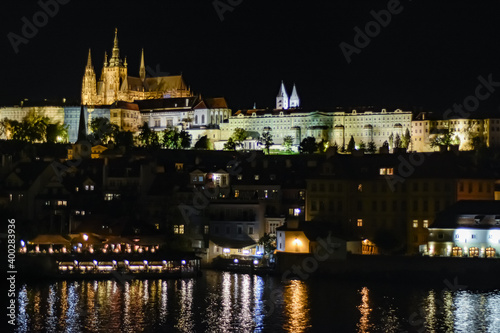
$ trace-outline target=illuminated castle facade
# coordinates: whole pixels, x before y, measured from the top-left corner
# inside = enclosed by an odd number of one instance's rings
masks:
[[[181,97],[191,97],[192,93],[186,86],[181,75],[177,75],[153,77],[146,77],[146,71],[144,59],[144,51],[142,51],[140,68],[139,69],[139,77],[133,77],[128,75],[128,66],[126,58],[122,60],[119,53],[117,30],[115,30],[114,44],[111,57],[108,62],[108,57],[105,52],[104,62],[99,81],[96,80],[96,76],[91,59],[91,52],[89,51],[87,63],[82,83],[82,88],[81,99],[83,105],[110,105],[117,101],[133,102],[135,100],[156,99],[160,98]]]

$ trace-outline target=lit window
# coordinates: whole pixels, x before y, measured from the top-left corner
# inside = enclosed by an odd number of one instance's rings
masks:
[[[238,198],[239,196],[239,190],[235,190],[235,198]]]
[[[428,225],[428,220],[423,220],[423,226],[424,228],[428,228],[429,224]]]
[[[393,168],[387,168],[387,173],[385,174],[389,175],[393,175]]]
[[[46,201],[45,204],[46,206],[50,206],[50,201]]]
[[[76,210],[78,211],[75,211],[75,215],[80,215],[80,211]]]
[[[174,234],[179,234],[179,225],[174,225],[173,228]]]
[[[241,174],[240,173],[237,177],[238,180],[242,180],[242,178],[243,178]]]
[[[384,168],[380,168],[380,175],[386,175],[386,169]]]
[[[179,234],[184,234],[184,225],[179,225]]]
[[[418,220],[413,220],[413,228],[418,228]]]
[[[81,214],[82,216],[85,215],[85,211],[81,211]]]
[[[157,223],[156,222],[155,227],[158,231],[160,228],[160,227],[159,223]]]
[[[363,220],[361,219],[357,219],[357,225],[358,227],[362,227],[363,225]]]
[[[264,190],[264,197],[267,198],[268,198],[268,190]]]
[[[85,190],[89,190],[89,185],[85,185]]]
[[[204,234],[208,234],[209,232],[209,227],[210,226],[206,225],[204,227]]]
[[[93,191],[94,189],[94,185],[90,185],[90,190]]]
[[[293,215],[295,216],[299,216],[301,211],[300,208],[295,208],[293,211]]]
[[[254,178],[255,180],[259,180],[260,176],[259,178],[259,175],[255,175]]]
[[[203,182],[203,176],[199,176],[198,179],[199,182]]]
[[[79,187],[76,187],[75,190],[77,193],[79,191]]]

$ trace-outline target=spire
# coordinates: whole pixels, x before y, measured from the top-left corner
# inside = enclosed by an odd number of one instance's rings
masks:
[[[78,132],[78,137],[77,142],[84,141],[86,140],[87,134],[85,120],[85,112],[83,104],[82,103],[81,107],[79,123]]]
[[[144,58],[144,49],[142,49],[141,57],[140,70],[139,72],[141,80],[144,81],[145,79],[146,74]]]
[[[118,41],[117,32],[117,28],[115,28],[114,46],[113,47],[112,52],[112,56],[110,60],[110,64],[109,65],[113,67],[114,66],[118,66],[120,65],[119,52]]]
[[[91,55],[91,49],[89,48],[88,58],[87,65],[86,67],[88,68],[92,68]]]
[[[292,93],[290,99],[290,107],[293,108],[298,108],[300,105],[300,100],[298,95],[297,92],[295,84],[294,83]]]
[[[108,66],[108,62],[107,57],[108,59],[107,52],[105,52],[104,58],[104,62],[103,67],[107,67]]]
[[[282,80],[280,90],[276,98],[276,109],[288,109],[288,104],[289,100],[285,88],[283,81]]]

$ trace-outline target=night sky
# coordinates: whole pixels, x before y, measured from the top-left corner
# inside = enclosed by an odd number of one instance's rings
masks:
[[[0,94],[0,105],[15,105],[21,99],[65,98],[78,100],[88,49],[92,48],[94,68],[99,79],[105,50],[111,54],[114,28],[118,28],[120,56],[127,56],[129,75],[138,76],[141,47],[145,49],[146,65],[163,73],[177,74],[181,72],[193,91],[207,97],[225,96],[232,110],[252,107],[255,101],[259,107],[273,106],[280,82],[284,80],[289,93],[295,81],[304,108],[332,108],[336,106],[398,106],[406,109],[443,111],[474,93],[480,75],[500,82],[500,21],[498,17],[498,1],[401,1],[397,13],[392,15],[391,20],[358,54],[353,54],[348,64],[339,44],[344,42],[354,46],[355,26],[364,31],[366,23],[375,20],[370,12],[386,9],[391,1],[343,1],[219,0],[219,4],[236,4],[231,11],[224,12],[222,22],[214,6],[214,1],[84,1],[71,0],[60,8],[27,44],[20,44],[16,55],[8,38],[10,32],[22,36],[23,16],[33,23],[33,16],[42,9],[36,1],[9,2],[0,13],[2,75]],[[480,110],[499,113],[500,87],[487,100],[481,103]]]

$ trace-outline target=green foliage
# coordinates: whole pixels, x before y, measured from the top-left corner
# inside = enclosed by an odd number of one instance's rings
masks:
[[[195,142],[194,149],[196,149],[206,150],[210,149],[210,140],[209,140],[207,135],[200,137],[196,143]]]
[[[68,126],[58,122],[54,124],[48,124],[46,130],[46,141],[49,142],[53,143],[60,142],[67,142],[69,138],[68,133]]]
[[[351,137],[347,147],[347,152],[348,152],[352,153],[355,149],[355,141],[352,135]]]
[[[444,129],[442,133],[437,135],[430,143],[430,147],[432,148],[440,146],[448,146],[454,142],[453,135],[454,137],[454,133],[448,129]]]
[[[140,132],[138,136],[138,140],[141,145],[146,147],[149,148],[154,148],[158,149],[161,146],[159,137],[158,133],[150,128],[147,122],[143,122],[145,123],[143,125],[139,127]]]
[[[46,132],[47,126],[49,122],[49,118],[39,115],[34,112],[29,112],[22,120],[21,122],[15,121],[10,121],[9,125],[12,135],[12,139],[30,143],[37,142],[42,142],[46,140]]]
[[[234,141],[232,137],[231,136],[225,144],[224,143],[224,148],[222,149],[230,151],[235,151],[237,146],[236,142]]]
[[[285,136],[283,140],[283,145],[285,148],[286,152],[290,152],[292,151],[292,147],[293,143],[294,140],[292,136]]]
[[[391,133],[388,140],[389,145],[389,149],[390,147],[394,147],[393,142],[394,144],[394,137],[393,133]]]
[[[394,139],[394,148],[400,148],[401,144],[401,139],[399,135],[400,134],[396,134],[395,138]]]
[[[408,149],[411,143],[411,135],[409,129],[407,128],[404,135],[403,136],[401,140],[401,148],[406,148]]]
[[[134,140],[133,133],[129,131],[123,131],[119,130],[113,133],[113,138],[117,146],[123,146],[127,148],[133,147],[134,145]]]
[[[313,137],[307,137],[303,139],[298,148],[300,153],[303,153],[312,154],[318,150],[318,144],[316,143],[316,139]]]
[[[269,150],[270,148],[273,144],[274,143],[272,135],[269,131],[265,131],[259,139],[259,143],[263,145],[267,151],[267,154],[269,154]]]
[[[261,237],[258,242],[259,245],[263,245],[264,249],[264,254],[267,255],[272,254],[276,248],[276,238],[277,237],[273,236],[268,235],[270,234],[264,233],[264,236]]]
[[[90,129],[92,133],[93,140],[102,143],[106,144],[120,128],[116,124],[111,124],[109,119],[104,117],[98,117],[91,120]]]
[[[163,147],[170,149],[185,149],[190,147],[191,143],[192,136],[187,132],[183,130],[179,132],[177,128],[173,129],[166,129],[163,131],[162,142]]]
[[[372,154],[376,153],[377,148],[375,143],[374,141],[370,141],[369,143],[368,141],[368,145],[367,149],[368,153]]]
[[[329,146],[329,142],[327,140],[323,139],[318,143],[318,151],[321,153],[325,153]]]
[[[359,150],[364,151],[366,150],[366,144],[362,141],[360,141],[359,148]]]

